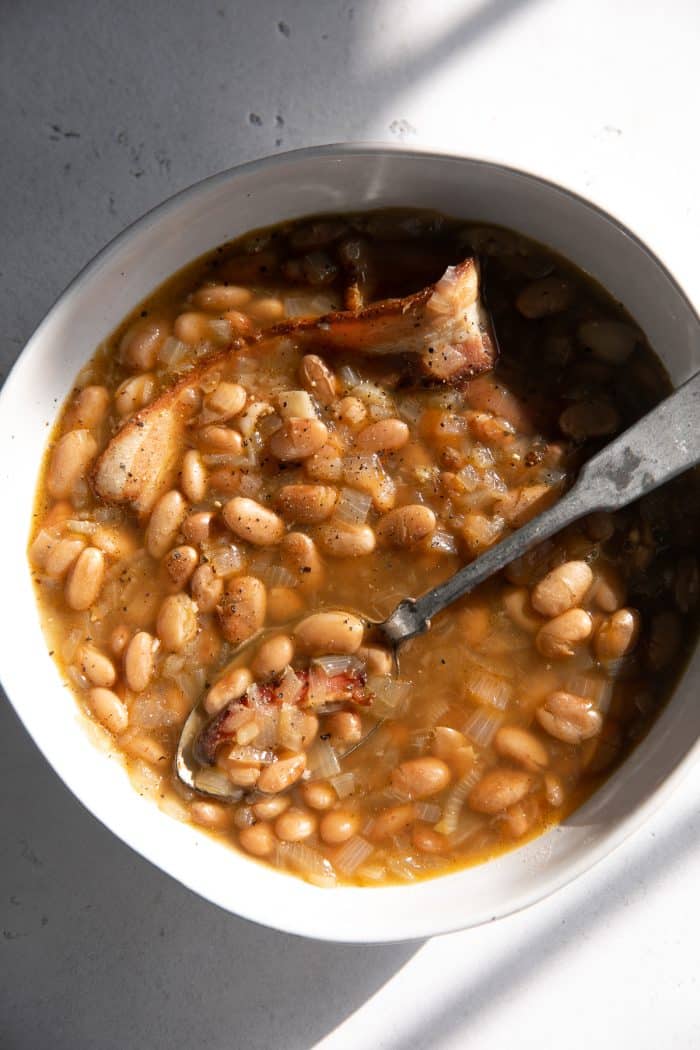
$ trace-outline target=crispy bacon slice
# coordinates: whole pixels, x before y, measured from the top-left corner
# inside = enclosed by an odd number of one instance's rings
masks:
[[[284,675],[279,675],[265,683],[257,683],[241,697],[231,702],[204,727],[195,741],[193,749],[195,758],[203,765],[213,765],[220,746],[230,739],[235,731],[237,720],[234,716],[243,708],[250,708],[252,704],[250,693],[255,688],[255,705],[280,703],[279,688]],[[364,705],[369,704],[371,698],[366,688],[366,674],[362,671],[346,671],[326,678],[324,703],[343,701]],[[303,686],[294,704],[304,708],[309,686],[309,673],[305,669],[294,672]]]
[[[487,313],[479,297],[479,273],[477,261],[470,258],[448,269],[439,281],[406,298],[383,300],[358,311],[342,311],[315,318],[301,318],[281,323],[255,336],[257,341],[284,336],[331,351],[353,352],[366,356],[399,354],[417,358],[424,374],[437,381],[449,383],[473,377],[494,367],[496,347]],[[161,493],[174,481],[177,462],[182,451],[190,394],[236,350],[232,349],[209,355],[185,377],[135,415],[115,434],[95,464],[91,478],[96,495],[109,502],[131,504],[139,514],[148,514]]]

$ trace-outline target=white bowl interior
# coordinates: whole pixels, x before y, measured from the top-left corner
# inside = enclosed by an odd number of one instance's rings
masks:
[[[60,679],[40,629],[25,553],[37,475],[49,427],[80,366],[132,307],[173,272],[208,249],[250,229],[315,212],[396,205],[432,207],[451,215],[509,225],[553,247],[598,278],[636,316],[677,384],[700,367],[700,321],[674,281],[643,245],[605,214],[567,192],[528,175],[483,162],[370,147],[327,147],[274,157],[217,176],[172,199],[124,233],[94,260],[59,300],[30,341],[5,386],[0,401],[0,480],[14,511],[5,515],[6,583],[18,632],[0,655],[1,678],[20,717],[52,766],[86,807],[132,847],[187,886],[226,909],[270,926],[323,939],[370,942],[415,938],[473,925],[524,907],[567,882],[612,849],[662,800],[690,761],[700,729],[700,709],[694,700],[700,664],[697,653],[652,733],[602,789],[566,823],[527,846],[480,867],[416,885],[366,890],[347,888],[326,892],[252,862],[189,826],[174,821],[134,792],[121,765],[94,746],[73,698]]]

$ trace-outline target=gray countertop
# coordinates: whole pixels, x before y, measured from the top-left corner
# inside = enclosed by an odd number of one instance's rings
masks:
[[[695,258],[700,152],[683,138],[683,118],[674,102],[690,90],[700,23],[696,4],[677,0],[672,17],[655,14],[656,5],[572,0],[446,0],[441,6],[407,0],[149,1],[0,0],[0,316],[0,351],[3,376],[49,305],[81,266],[111,237],[164,197],[217,170],[270,152],[341,139],[378,139],[494,156],[551,174],[610,207],[651,240],[697,299],[700,283]],[[503,1047],[517,1031],[520,1047],[688,1047],[700,1043],[694,913],[700,866],[697,771],[659,815],[610,860],[550,902],[486,929],[412,945],[356,947],[315,944],[254,926],[215,909],[165,877],[114,838],[75,801],[44,762],[6,703],[0,706],[0,764],[6,779],[0,843],[0,1048],[12,1050],[203,1046],[218,1048],[375,1047]],[[2,644],[12,644],[7,595]]]

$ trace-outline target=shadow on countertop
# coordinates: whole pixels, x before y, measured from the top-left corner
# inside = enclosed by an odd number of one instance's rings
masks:
[[[50,1045],[55,1050],[124,1050],[141,1046],[153,1049],[197,1046],[261,1050],[305,1048],[315,1044],[382,987],[418,950],[420,943],[379,946],[350,946],[321,943],[271,931],[228,915],[169,879],[120,842],[77,803],[44,761],[0,693],[0,761],[6,784],[1,828],[0,907],[2,934],[0,945],[0,1045],[6,1050],[33,1050]]]

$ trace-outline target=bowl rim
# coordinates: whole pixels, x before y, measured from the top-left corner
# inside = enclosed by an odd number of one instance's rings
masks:
[[[414,149],[397,144],[361,141],[333,143],[280,152],[227,168],[183,188],[138,217],[116,235],[84,265],[53,302],[20,351],[0,390],[0,416],[12,397],[22,364],[53,320],[54,313],[65,299],[78,293],[106,261],[131,239],[135,232],[149,229],[190,200],[241,175],[265,171],[291,159],[342,159],[349,156],[378,158],[384,156],[463,163],[500,171],[540,185],[577,203],[613,225],[620,234],[627,238],[661,270],[700,330],[700,316],[697,309],[665,262],[620,220],[600,206],[572,189],[545,176],[483,156],[475,157],[446,151]],[[676,763],[664,779],[625,815],[617,819],[595,844],[588,846],[578,857],[568,861],[565,870],[539,877],[536,884],[499,908],[482,914],[466,924],[471,928],[522,911],[572,882],[614,851],[656,811],[678,786],[700,756],[699,738]],[[298,918],[292,913],[284,923],[266,919],[255,906],[236,909],[235,914],[264,926],[297,935],[339,943],[391,943],[466,929],[464,919],[431,922],[414,915],[408,924],[410,929],[396,936],[353,936],[315,929],[311,933],[302,915]],[[127,829],[120,827],[117,821],[98,817],[82,791],[69,781],[28,727],[22,708],[6,689],[6,694],[15,712],[34,743],[56,774],[85,809],[135,852],[200,896],[230,912],[231,908],[224,900],[194,884],[194,880],[160,864],[155,851],[133,841]],[[5,650],[0,650],[0,681],[5,679]],[[400,888],[408,894],[409,886]]]

